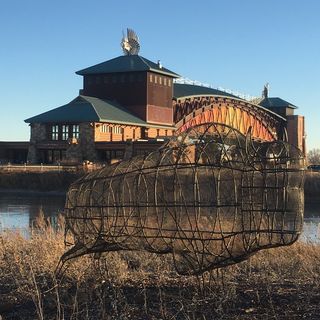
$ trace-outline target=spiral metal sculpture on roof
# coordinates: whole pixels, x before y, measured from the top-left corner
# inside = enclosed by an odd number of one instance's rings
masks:
[[[303,217],[303,157],[299,150],[283,141],[257,142],[251,139],[250,132],[245,136],[233,128],[220,124],[207,124],[192,128],[167,142],[163,147],[147,156],[137,156],[86,175],[71,186],[68,192],[65,210],[67,232],[74,236],[74,246],[62,256],[61,262],[86,254],[122,250],[141,250],[161,254],[172,254],[177,272],[181,274],[196,274],[242,261],[258,250],[291,244],[296,241],[302,229]]]
[[[140,46],[139,39],[137,35],[134,30],[127,28],[127,33],[125,36],[123,33],[123,37],[121,41],[121,46],[123,50],[124,55],[138,55],[138,54],[140,50]]]

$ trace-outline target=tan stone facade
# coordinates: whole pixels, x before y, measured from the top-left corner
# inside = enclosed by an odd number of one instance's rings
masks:
[[[44,124],[40,124],[37,123],[30,125],[31,131],[30,138],[30,142],[28,152],[28,156],[27,158],[28,162],[33,163],[37,163],[39,158],[39,151],[37,147],[37,144],[46,140],[47,136],[46,125]]]

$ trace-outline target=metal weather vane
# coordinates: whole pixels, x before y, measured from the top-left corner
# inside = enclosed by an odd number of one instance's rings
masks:
[[[138,55],[138,54],[140,50],[140,46],[139,39],[137,35],[134,30],[127,28],[127,32],[126,36],[123,32],[123,37],[121,42],[121,46],[123,50],[124,55]]]

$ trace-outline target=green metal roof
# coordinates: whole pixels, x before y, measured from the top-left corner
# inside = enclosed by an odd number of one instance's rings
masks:
[[[138,55],[126,55],[124,56],[120,56],[110,60],[101,63],[81,70],[75,73],[79,75],[102,74],[111,73],[128,72],[149,71],[167,75],[176,78],[181,76],[163,67],[161,67],[157,64],[145,58]]]
[[[173,96],[178,99],[184,97],[202,95],[217,96],[221,96],[235,98],[240,99],[240,98],[234,95],[215,89],[197,85],[188,84],[174,83],[173,92]]]
[[[259,105],[264,107],[267,108],[275,108],[286,107],[290,108],[295,109],[298,107],[280,98],[276,97],[266,97],[268,98],[263,98],[259,103]]]
[[[30,118],[25,120],[26,123],[68,123],[75,122],[73,123],[88,122],[106,122],[122,124],[142,125],[146,126],[147,123],[134,115],[117,103],[104,100],[98,98],[80,95],[74,100],[67,104]]]

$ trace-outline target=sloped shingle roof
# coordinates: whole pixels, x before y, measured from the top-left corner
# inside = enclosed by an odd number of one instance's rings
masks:
[[[157,64],[141,56],[137,55],[129,55],[125,56],[120,56],[110,60],[101,63],[81,70],[75,73],[80,75],[99,74],[114,73],[125,72],[150,71],[171,76],[175,78],[179,77],[179,75],[163,67],[161,67]]]
[[[260,106],[267,108],[271,108],[288,107],[294,109],[295,109],[298,107],[280,98],[276,97],[266,97],[268,98],[263,98],[259,103]]]
[[[137,117],[121,106],[114,102],[112,102],[93,97],[85,96],[81,95],[69,103],[60,107],[51,110],[25,120],[28,123],[58,123],[62,122],[66,123],[76,122],[74,123],[83,122],[106,122],[123,124],[121,123],[136,125],[146,125],[146,122]]]

